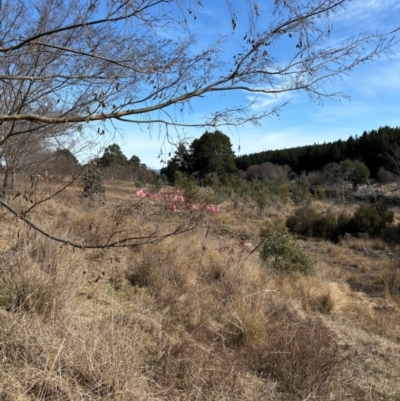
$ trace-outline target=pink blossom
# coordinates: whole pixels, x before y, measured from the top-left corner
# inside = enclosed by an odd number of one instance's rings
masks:
[[[180,195],[176,195],[176,193],[173,197],[173,201],[178,202],[182,202],[184,201],[184,197]]]
[[[209,213],[214,214],[218,212],[219,212],[219,206],[217,205],[207,204],[205,208],[206,208],[206,209]]]
[[[148,192],[142,189],[137,189],[135,192],[136,195],[143,198],[144,196],[145,198],[148,194]]]
[[[145,198],[143,197],[149,196],[152,200],[161,199],[168,201],[168,202],[176,204],[177,203],[184,202],[185,200],[183,193],[181,190],[169,188],[162,188],[156,193],[151,193],[150,195],[150,192],[144,189],[136,189],[135,194],[140,197]],[[175,209],[171,209],[171,207],[170,206],[171,211],[176,209],[176,205],[175,204]]]

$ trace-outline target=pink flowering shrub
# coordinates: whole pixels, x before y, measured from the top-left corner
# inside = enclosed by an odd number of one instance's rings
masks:
[[[219,212],[219,207],[218,205],[208,204],[207,204],[205,208],[206,208],[206,209],[209,213],[214,214],[218,212]]]
[[[135,194],[139,197],[143,198],[148,197],[153,200],[163,200],[169,203],[169,209],[173,211],[177,209],[178,204],[184,203],[185,199],[181,190],[172,188],[166,188],[161,189],[157,192],[152,193],[146,189],[142,188],[136,189]],[[219,213],[219,205],[207,204],[204,209],[211,214]],[[199,205],[195,203],[185,203],[186,209],[191,210],[199,208]]]
[[[149,195],[149,192],[147,190],[143,189],[137,189],[135,192],[136,195],[142,198],[143,198]]]

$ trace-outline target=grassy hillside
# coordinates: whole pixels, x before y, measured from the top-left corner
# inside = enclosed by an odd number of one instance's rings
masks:
[[[252,201],[240,208],[228,199],[216,215],[206,214],[195,230],[180,236],[173,236],[160,243],[121,249],[101,250],[77,249],[46,239],[1,209],[0,216],[0,400],[27,400],[211,400],[400,400],[400,294],[400,267],[398,249],[390,248],[380,240],[346,238],[337,244],[325,241],[295,239],[310,261],[312,269],[308,274],[275,271],[270,260],[261,261],[258,250],[252,252],[259,242],[259,231],[292,214],[295,208],[291,203],[270,202],[262,218]],[[34,216],[36,222],[61,236],[79,238],[90,225],[92,240],[107,235],[103,219],[114,210],[111,205],[123,205],[135,198],[135,188],[129,183],[109,182],[106,186],[107,202],[103,205],[92,205],[78,196],[79,188],[69,188],[57,198],[38,206]],[[178,223],[184,212],[165,209],[161,220],[159,209],[154,213],[157,200],[148,199],[144,214],[132,214],[125,223],[143,233],[161,221],[167,226]],[[317,202],[313,205],[321,212],[341,213],[343,207],[333,203]]]

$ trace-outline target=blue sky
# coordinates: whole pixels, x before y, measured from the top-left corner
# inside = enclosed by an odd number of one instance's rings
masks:
[[[238,155],[253,153],[271,149],[278,149],[344,139],[387,125],[394,127],[400,125],[400,45],[396,44],[390,59],[383,57],[374,62],[359,66],[348,76],[343,77],[327,88],[350,96],[351,100],[334,101],[327,98],[322,105],[311,102],[305,94],[299,93],[285,94],[277,98],[270,96],[259,96],[252,106],[254,112],[275,106],[286,101],[290,103],[280,110],[279,117],[274,116],[264,119],[260,127],[248,125],[235,128],[221,127],[220,130],[230,136],[234,151]],[[360,30],[391,29],[400,23],[400,2],[396,0],[355,0],[347,5],[347,13],[334,17],[331,43]],[[116,124],[123,130],[124,134],[115,138],[128,158],[135,154],[151,168],[157,169],[162,167],[158,158],[165,132],[165,128],[153,129],[150,135],[146,128],[131,124]],[[199,36],[199,45],[218,35],[232,35],[232,29],[229,15],[226,11],[226,4],[223,0],[214,1],[208,0],[203,2],[204,8],[196,20],[191,22],[191,27]],[[191,123],[224,105],[235,104],[243,105],[254,99],[246,91],[226,94],[209,96],[192,102],[190,111],[181,116],[186,123]],[[237,46],[242,43],[241,20],[246,2],[242,0],[231,1],[237,9],[239,16],[237,32],[235,34]],[[204,134],[204,129],[178,128],[173,135],[193,139]],[[260,19],[269,17],[267,6],[263,8],[260,0]],[[168,145],[162,149],[164,153],[173,152],[173,148]],[[235,47],[235,40],[230,46]]]

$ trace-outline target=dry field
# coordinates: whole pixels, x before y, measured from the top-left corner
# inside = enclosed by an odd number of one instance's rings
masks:
[[[205,214],[194,230],[151,244],[115,249],[79,249],[47,239],[0,208],[0,401],[55,400],[150,400],[197,400],[201,401],[250,400],[400,400],[400,295],[399,258],[396,250],[377,240],[345,238],[338,244],[322,241],[296,239],[312,262],[313,270],[310,274],[278,273],[262,262],[257,251],[251,252],[259,242],[260,229],[291,214],[295,206],[271,201],[262,217],[251,203],[244,210],[227,200],[216,215]],[[105,241],[116,209],[137,200],[132,184],[111,182],[106,185],[106,203],[102,205],[90,204],[79,196],[77,187],[69,188],[57,197],[38,206],[32,213],[32,220],[59,236],[80,241]],[[157,207],[156,202],[146,199],[126,217],[121,228],[146,235],[159,225],[161,230],[177,227],[188,214],[182,210],[173,211]],[[320,202],[314,204],[319,211],[341,211],[338,205]]]

